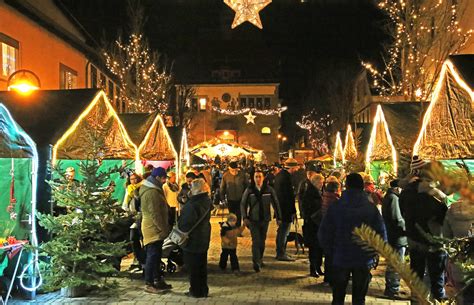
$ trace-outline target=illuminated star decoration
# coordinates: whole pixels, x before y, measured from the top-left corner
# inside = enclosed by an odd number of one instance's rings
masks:
[[[256,116],[251,113],[253,112],[249,112],[248,114],[244,116],[247,120],[246,124],[247,123],[248,124],[253,123],[251,124],[255,124],[255,120]]]
[[[271,0],[225,0],[223,2],[235,11],[235,17],[231,27],[233,29],[246,21],[251,23],[260,29],[264,28],[263,27],[260,18],[259,13],[262,9],[272,2]]]

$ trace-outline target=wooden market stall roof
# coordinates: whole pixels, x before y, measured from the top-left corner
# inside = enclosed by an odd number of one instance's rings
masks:
[[[421,125],[421,119],[424,112],[428,108],[428,103],[424,102],[394,102],[390,103],[382,103],[381,105],[385,119],[386,119],[392,140],[398,154],[405,156],[411,156],[413,147],[416,141],[418,131]]]
[[[74,89],[72,90],[37,90],[28,95],[22,95],[13,91],[6,91],[0,92],[0,99],[9,109],[18,122],[32,138],[40,148],[53,144],[53,160],[60,159],[86,159],[93,145],[101,145],[100,155],[104,159],[136,159],[136,148],[131,140],[104,92],[97,89]]]
[[[474,159],[474,125],[472,119],[474,115],[473,111],[474,105],[474,55],[457,55],[449,57],[443,65],[440,75],[432,94],[430,104],[424,116],[422,125],[413,149],[413,154],[425,159],[450,160],[463,158],[470,159]]]
[[[373,160],[392,160],[393,169],[394,173],[397,173],[397,154],[396,149],[393,143],[389,129],[388,123],[385,118],[383,110],[381,105],[377,106],[376,114],[373,121],[371,134],[369,142],[367,146],[365,162],[367,167]]]
[[[162,161],[167,160],[178,160],[178,151],[174,145],[161,116],[156,112],[154,113],[140,113],[120,114],[119,116],[132,140],[138,148],[138,155],[140,159],[149,160],[158,160]]]

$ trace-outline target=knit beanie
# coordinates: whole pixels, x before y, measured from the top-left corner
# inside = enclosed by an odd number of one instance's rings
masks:
[[[429,163],[429,162],[426,161],[419,158],[419,156],[415,156],[417,155],[413,156],[410,166],[410,168],[412,172],[418,170],[419,170]]]
[[[161,167],[156,167],[158,168],[154,168],[151,173],[151,176],[155,178],[158,177],[162,178],[167,176],[166,170],[165,169]]]

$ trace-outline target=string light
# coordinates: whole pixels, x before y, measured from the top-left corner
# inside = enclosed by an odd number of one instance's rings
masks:
[[[31,212],[29,218],[29,222],[31,226],[31,235],[30,242],[33,247],[33,259],[25,266],[20,274],[20,286],[27,291],[36,291],[41,286],[43,281],[39,267],[39,258],[38,243],[36,221],[37,199],[37,175],[39,163],[39,159],[36,144],[24,131],[20,129],[8,110],[2,103],[0,107],[3,108],[3,112],[7,114],[6,120],[9,121],[9,126],[14,126],[15,130],[26,142],[32,149],[33,156],[32,161],[31,184],[32,187],[31,192],[32,195],[31,200]],[[23,282],[25,275],[30,268],[31,267],[38,272],[38,282],[33,287],[27,287]]]
[[[126,44],[119,40],[115,41],[113,52],[105,52],[104,55],[107,67],[111,72],[119,78],[121,93],[120,97],[127,105],[129,112],[150,112],[158,111],[163,114],[167,109],[166,96],[171,80],[171,75],[163,68],[159,64],[159,55],[150,50],[146,41],[141,34],[131,34]]]
[[[217,112],[221,114],[230,115],[240,115],[245,114],[251,112],[255,114],[270,116],[273,115],[281,115],[281,113],[287,110],[286,106],[275,108],[277,109],[268,109],[264,110],[253,108],[243,108],[236,110],[222,109],[214,106],[213,105],[212,110]]]
[[[344,153],[343,151],[344,159],[345,161],[350,160],[355,160],[357,157],[357,149],[354,136],[350,123],[347,127],[344,148]]]
[[[383,70],[379,70],[369,63],[362,62],[372,79],[372,86],[378,90],[378,94],[383,97],[402,96],[410,100],[426,100],[431,93],[444,61],[452,54],[463,48],[472,35],[472,30],[465,30],[460,27],[459,19],[461,18],[460,10],[461,2],[440,0],[433,4],[432,0],[415,1],[411,0],[400,1],[386,0],[380,0],[378,6],[389,18],[392,25],[393,42],[387,50],[387,57],[384,61]]]
[[[337,132],[336,136],[335,149],[334,147],[333,162],[335,168],[337,165],[337,161],[342,161],[343,165],[345,163],[344,154],[344,150],[342,145],[342,141],[340,136],[340,132]]]
[[[433,94],[431,100],[430,104],[424,116],[423,121],[422,127],[419,134],[416,142],[413,149],[413,155],[417,155],[420,156],[420,151],[426,143],[427,130],[430,126],[430,120],[433,115],[433,111],[439,101],[439,97],[445,83],[446,78],[448,73],[452,76],[458,85],[462,88],[468,93],[471,100],[471,105],[474,104],[474,91],[467,84],[462,78],[456,70],[452,62],[448,60],[444,63],[440,75]]]
[[[393,172],[396,174],[398,170],[397,157],[396,150],[393,144],[391,136],[388,128],[388,124],[385,119],[383,111],[381,105],[378,105],[375,117],[373,120],[373,125],[369,142],[367,149],[366,158],[366,170],[369,171],[371,161],[377,159],[382,159],[386,158],[386,155],[391,155],[393,167]]]
[[[123,141],[123,146],[127,148],[135,157],[136,162],[140,163],[140,158],[138,149],[131,139],[126,130],[123,124],[107,97],[105,93],[101,89],[87,108],[83,111],[75,122],[71,126],[61,137],[56,143],[53,147],[52,164],[56,163],[58,156],[58,150],[61,145],[65,142],[72,133],[76,131],[80,124],[89,114],[100,101],[104,102],[108,112],[116,121],[119,125],[118,131],[119,130],[121,137]]]

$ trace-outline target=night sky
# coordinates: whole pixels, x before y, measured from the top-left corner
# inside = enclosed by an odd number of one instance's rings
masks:
[[[247,22],[233,30],[229,29],[235,13],[220,0],[145,0],[140,3],[146,8],[147,22],[145,28],[145,34],[151,46],[173,62],[173,72],[177,80],[183,82],[204,82],[210,78],[210,70],[225,67],[241,70],[242,79],[280,82],[280,96],[290,108],[285,119],[293,122],[304,111],[314,107],[324,109],[335,90],[347,90],[348,86],[340,83],[339,89],[324,90],[334,87],[334,82],[344,82],[361,71],[360,60],[379,60],[382,49],[381,45],[385,38],[382,28],[385,21],[384,16],[377,10],[374,0],[308,0],[304,3],[299,0],[275,0],[260,13],[263,27],[262,31]],[[98,43],[114,40],[120,32],[127,33],[127,0],[61,0]]]

